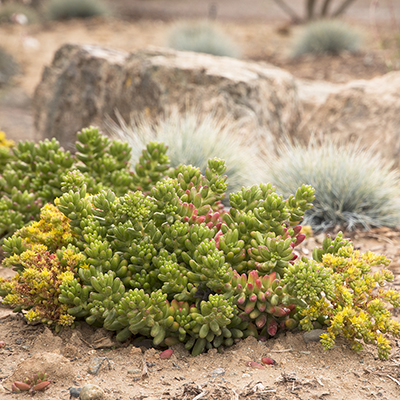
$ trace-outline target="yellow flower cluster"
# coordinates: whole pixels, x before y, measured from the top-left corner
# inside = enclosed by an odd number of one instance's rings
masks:
[[[349,340],[354,350],[359,351],[363,349],[363,342],[377,345],[379,358],[387,359],[390,354],[390,341],[383,335],[390,334],[396,337],[400,337],[400,323],[391,319],[391,315],[387,302],[396,307],[400,306],[400,293],[391,289],[386,290],[378,288],[393,280],[393,273],[383,268],[372,274],[371,267],[376,265],[387,266],[390,262],[386,257],[376,255],[370,252],[363,254],[349,246],[340,248],[337,254],[324,254],[321,267],[328,267],[332,269],[335,287],[332,295],[310,303],[306,309],[302,311],[303,319],[300,324],[305,329],[310,330],[313,326],[313,321],[317,321],[322,316],[326,318],[325,322],[328,326],[328,331],[321,336],[321,342],[326,349],[330,348],[334,345],[336,336],[341,334]]]
[[[6,136],[5,132],[1,131],[0,132],[0,147],[5,147],[10,148],[14,146],[15,144],[12,140],[8,140],[6,137]]]
[[[22,238],[27,244],[41,244],[46,246],[48,250],[53,252],[62,247],[67,245],[72,242],[74,234],[70,227],[68,218],[64,214],[60,212],[58,208],[52,204],[48,203],[41,209],[40,220],[20,229],[18,232],[18,236]]]
[[[67,284],[75,279],[79,263],[85,258],[80,254],[73,254],[72,249],[68,249],[63,252],[63,258],[60,260],[56,255],[49,252],[45,246],[36,244],[19,255],[13,255],[5,260],[5,264],[16,264],[21,265],[22,269],[10,280],[0,280],[0,294],[5,295],[4,300],[4,304],[17,305],[22,309],[29,310],[26,314],[26,319],[31,322],[40,322],[48,324],[65,325],[72,325],[74,321],[74,317],[68,314],[68,307],[57,300],[61,292],[59,287],[63,284]]]

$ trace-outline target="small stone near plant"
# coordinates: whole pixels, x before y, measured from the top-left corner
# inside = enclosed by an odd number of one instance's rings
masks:
[[[70,393],[70,399],[77,398],[79,398],[80,394],[82,388],[78,387],[71,387],[68,389]]]
[[[313,342],[317,342],[321,340],[320,336],[327,331],[320,329],[316,329],[308,332],[306,332],[303,334],[303,338],[306,343]]]
[[[80,397],[79,395],[80,400],[102,400],[104,397],[104,393],[102,389],[99,386],[91,384],[90,384],[83,386],[80,392]]]

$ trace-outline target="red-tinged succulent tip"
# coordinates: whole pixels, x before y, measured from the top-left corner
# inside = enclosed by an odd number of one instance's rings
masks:
[[[172,349],[168,349],[160,353],[160,359],[167,359],[171,357],[173,353],[173,350]]]
[[[256,362],[252,361],[247,361],[246,364],[246,365],[251,367],[253,368],[262,369],[266,368],[264,366]]]
[[[13,386],[17,387],[19,390],[24,391],[28,391],[31,387],[30,385],[24,382],[16,381],[13,384]]]
[[[302,228],[302,226],[300,225],[296,225],[298,226],[293,227],[294,234],[296,235],[300,233]]]
[[[268,365],[272,365],[276,364],[275,360],[271,359],[273,358],[266,357],[262,357],[261,362],[264,364]]]
[[[3,341],[0,341],[0,348],[7,346],[5,345],[7,344]]]
[[[31,391],[44,391],[50,384],[50,382],[48,381],[45,381],[41,382],[32,387]]]
[[[299,245],[300,244],[305,240],[306,236],[305,234],[299,234],[296,239],[295,246]]]
[[[270,320],[268,323],[267,331],[270,336],[274,336],[277,332],[278,328],[278,324],[277,321],[273,320]]]
[[[261,314],[256,320],[255,323],[258,329],[259,327],[259,329],[263,328],[267,321],[267,316],[265,314]]]
[[[14,382],[11,387],[11,391],[15,393],[19,393],[22,391],[16,387]]]

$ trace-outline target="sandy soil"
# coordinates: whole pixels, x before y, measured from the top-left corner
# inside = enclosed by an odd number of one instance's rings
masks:
[[[84,324],[74,330],[66,329],[57,335],[41,325],[28,326],[22,316],[0,305],[0,340],[6,343],[0,350],[0,400],[29,398],[30,394],[10,394],[11,383],[43,370],[48,373],[51,384],[46,392],[36,394],[34,398],[46,400],[70,399],[70,388],[92,383],[102,387],[106,400],[151,399],[202,400],[249,399],[326,399],[330,400],[349,399],[400,399],[400,341],[393,341],[393,351],[389,361],[378,360],[376,349],[367,346],[361,354],[355,354],[344,341],[339,340],[335,348],[325,353],[318,342],[305,343],[302,332],[282,334],[275,339],[260,343],[252,338],[240,342],[221,353],[212,352],[193,358],[181,346],[175,347],[173,356],[166,361],[159,358],[160,349],[149,348],[148,342],[133,341],[121,345],[115,342],[110,331],[95,330]],[[43,67],[50,64],[55,51],[65,42],[95,44],[131,51],[150,45],[164,46],[167,32],[175,17],[205,17],[212,2],[185,0],[166,0],[114,0],[113,5],[123,19],[58,22],[32,26],[0,25],[0,45],[10,52],[20,64],[21,72],[11,86],[0,91],[0,126],[13,140],[31,138],[33,133],[33,121],[30,109],[32,94],[41,77]],[[382,10],[377,14],[385,49],[369,24],[369,0],[358,0],[345,17],[365,34],[364,50],[359,54],[317,58],[308,57],[294,63],[287,55],[295,37],[302,27],[287,25],[288,19],[274,4],[273,0],[252,0],[252,5],[242,0],[219,0],[217,22],[241,46],[244,59],[272,63],[288,70],[300,79],[322,79],[340,83],[356,79],[368,79],[388,72],[397,52],[392,41],[394,31],[390,29],[390,16]],[[356,247],[385,255],[392,259],[391,268],[396,276],[394,287],[400,288],[400,232],[382,229],[368,232],[358,232],[352,235]],[[260,361],[262,356],[271,356],[277,363],[261,370],[246,366],[247,361]],[[310,238],[302,248],[302,253],[309,256],[312,249],[321,242],[322,237]],[[11,271],[0,268],[0,276],[10,276]],[[302,2],[293,0],[294,7],[300,12]]]

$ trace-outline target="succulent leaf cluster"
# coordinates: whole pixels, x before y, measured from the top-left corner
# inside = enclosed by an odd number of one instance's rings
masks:
[[[23,381],[14,381],[10,390],[15,393],[20,393],[25,391],[29,391],[29,393],[33,395],[38,391],[43,391],[47,389],[51,382],[48,380],[48,376],[45,372],[41,372],[24,379]]]
[[[236,271],[231,282],[235,292],[235,301],[240,312],[239,316],[245,321],[250,321],[250,328],[259,333],[260,338],[266,339],[275,335],[279,328],[288,328],[292,329],[298,326],[298,322],[293,317],[297,312],[295,308],[296,304],[302,307],[306,306],[305,302],[298,298],[291,297],[283,283],[283,281],[277,277],[277,273],[273,272],[268,275],[260,276],[255,269],[248,274],[239,275]]]

